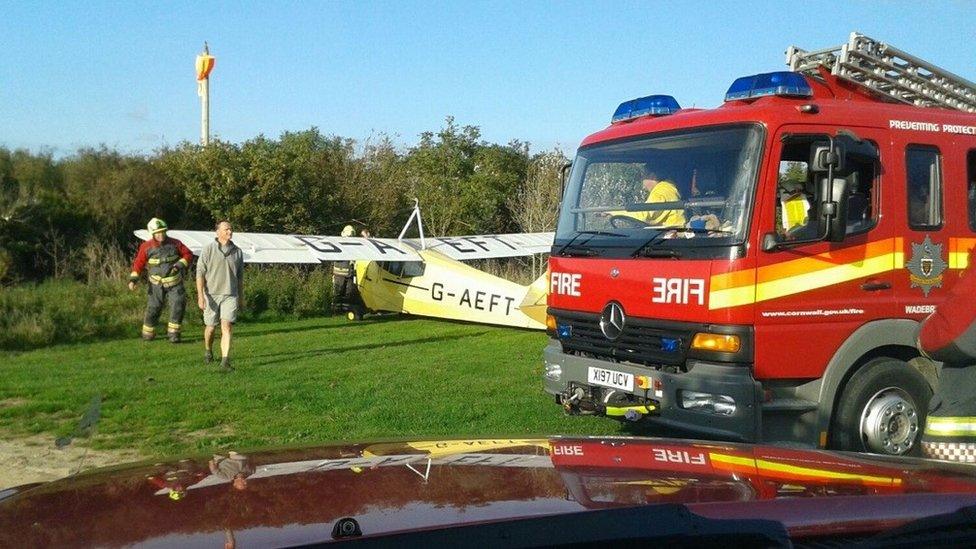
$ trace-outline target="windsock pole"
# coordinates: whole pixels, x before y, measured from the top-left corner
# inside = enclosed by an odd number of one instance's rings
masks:
[[[209,90],[209,75],[213,68],[215,63],[215,58],[209,54],[209,47],[205,41],[204,47],[204,51],[196,57],[196,74],[198,85],[198,94],[201,99],[201,145],[205,146],[209,145],[210,136],[209,125],[210,120],[209,109],[210,105]]]
[[[209,127],[209,77],[201,82],[201,144],[205,146],[209,145],[209,138],[210,134]]]

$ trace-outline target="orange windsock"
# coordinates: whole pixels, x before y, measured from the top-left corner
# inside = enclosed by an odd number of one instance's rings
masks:
[[[206,53],[205,54],[196,56],[196,77],[199,82],[208,78],[215,64],[215,57],[214,57]]]

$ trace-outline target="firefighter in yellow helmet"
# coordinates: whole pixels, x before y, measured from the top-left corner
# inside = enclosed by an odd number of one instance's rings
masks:
[[[676,209],[653,209],[629,211],[613,211],[597,214],[602,217],[608,217],[610,226],[617,227],[619,223],[627,220],[621,218],[630,218],[637,221],[625,223],[619,228],[632,228],[636,225],[642,226],[647,225],[657,227],[683,227],[686,222],[683,208]],[[646,204],[665,203],[677,203],[682,200],[679,190],[675,184],[646,165],[641,178],[641,184],[647,192]]]
[[[154,218],[149,221],[147,228],[152,237],[140,246],[133,262],[128,285],[130,290],[134,290],[144,271],[148,282],[147,297],[147,305],[142,328],[142,337],[145,341],[154,339],[157,322],[166,300],[169,301],[170,314],[167,329],[169,341],[173,343],[179,343],[186,302],[186,294],[183,282],[189,265],[192,260],[192,252],[180,241],[167,236],[167,225],[162,219]]]
[[[332,273],[333,279],[333,309],[337,312],[349,311],[352,304],[351,299],[353,295],[355,267],[355,263],[350,261],[337,261],[333,263]],[[354,227],[350,225],[346,225],[341,231],[340,236],[345,237],[352,237],[356,234]]]

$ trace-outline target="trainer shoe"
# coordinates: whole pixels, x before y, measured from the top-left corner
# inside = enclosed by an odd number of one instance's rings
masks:
[[[219,371],[222,373],[226,373],[234,371],[234,368],[230,365],[230,361],[229,357],[222,357],[220,366]]]
[[[182,342],[181,341],[181,336],[179,332],[169,332],[168,335],[168,339],[170,343],[174,343],[174,344]]]
[[[205,364],[211,364],[213,361],[213,354],[212,350],[208,349],[206,349],[204,355],[204,360]]]

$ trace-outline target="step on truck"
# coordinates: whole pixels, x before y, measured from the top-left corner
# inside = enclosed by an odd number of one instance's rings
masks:
[[[886,44],[854,32],[846,45],[814,51],[788,48],[789,70],[741,77],[733,81],[720,108],[683,109],[672,96],[654,95],[621,103],[607,128],[584,139],[568,173],[550,262],[547,328],[551,340],[544,353],[544,387],[568,413],[592,413],[653,423],[699,437],[751,442],[784,441],[896,455],[915,451],[940,366],[919,355],[915,340],[919,322],[942,301],[959,276],[976,241],[976,84]]]

